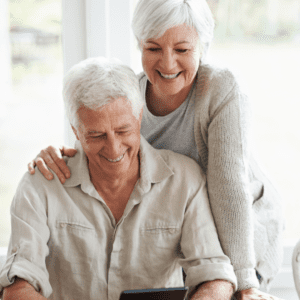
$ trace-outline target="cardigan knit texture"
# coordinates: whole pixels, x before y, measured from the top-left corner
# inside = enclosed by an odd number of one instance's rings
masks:
[[[193,95],[195,103],[194,132],[197,148],[200,158],[200,166],[206,175],[208,192],[210,204],[219,237],[223,250],[229,257],[234,268],[238,283],[238,291],[254,287],[258,288],[259,284],[256,274],[256,269],[261,276],[260,285],[267,290],[270,283],[278,272],[283,259],[282,235],[284,224],[281,202],[281,198],[271,183],[258,166],[251,153],[250,130],[250,123],[251,113],[249,100],[240,90],[239,86],[234,76],[229,70],[216,68],[210,65],[200,65],[196,80],[196,91]],[[146,75],[142,72],[139,76],[140,86],[143,86],[142,81],[147,80]],[[142,93],[147,92],[141,88]]]

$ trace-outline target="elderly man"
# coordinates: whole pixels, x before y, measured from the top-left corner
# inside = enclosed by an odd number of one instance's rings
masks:
[[[84,61],[73,67],[66,76],[64,86],[64,98],[66,111],[77,140],[77,154],[67,161],[72,175],[62,186],[58,178],[49,182],[37,171],[35,176],[25,174],[18,188],[11,207],[12,232],[6,263],[0,274],[0,291],[4,290],[3,299],[85,299],[118,300],[121,292],[130,289],[173,287],[183,286],[182,267],[186,274],[185,284],[190,288],[192,299],[230,299],[236,287],[236,279],[230,262],[221,249],[207,199],[205,179],[196,163],[187,157],[165,150],[155,150],[140,135],[142,112],[138,81],[132,70],[118,62],[97,58]]]

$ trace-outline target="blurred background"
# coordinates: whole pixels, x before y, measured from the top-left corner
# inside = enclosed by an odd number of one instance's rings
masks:
[[[300,196],[298,190],[298,182],[300,166],[300,119],[299,115],[300,101],[299,85],[300,81],[300,0],[208,0],[216,21],[215,38],[209,53],[209,61],[214,64],[230,68],[237,76],[244,90],[252,100],[253,108],[253,146],[256,156],[281,193],[285,204],[285,213],[287,217],[285,239],[300,239]],[[27,168],[27,163],[37,155],[40,149],[51,144],[57,145],[64,144],[64,117],[61,93],[63,73],[62,36],[62,0],[1,0],[0,9],[0,84],[2,95],[0,101],[0,247],[6,247],[9,241],[10,229],[9,207],[19,181]],[[131,65],[136,72],[141,72],[140,55],[136,46],[132,50],[135,59]],[[135,7],[137,0],[131,0],[131,10]],[[69,49],[70,53],[77,49]]]

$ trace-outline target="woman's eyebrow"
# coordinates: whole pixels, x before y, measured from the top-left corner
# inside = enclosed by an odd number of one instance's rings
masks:
[[[186,43],[190,44],[190,42],[188,41],[182,40],[184,41],[180,41],[174,44],[177,45]],[[153,41],[149,40],[147,40],[146,43],[150,43],[160,46],[159,44]]]
[[[175,45],[187,43],[190,44],[190,42],[188,41],[182,40],[184,41],[180,41],[175,44]]]
[[[159,44],[153,41],[149,40],[147,40],[146,43],[151,43],[159,46]]]

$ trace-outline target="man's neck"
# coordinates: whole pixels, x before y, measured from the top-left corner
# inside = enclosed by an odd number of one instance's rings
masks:
[[[128,184],[135,185],[139,177],[140,173],[139,158],[132,164],[130,168],[127,172],[120,174],[107,174],[88,161],[90,177],[93,184],[97,190],[106,190],[111,192],[115,192],[121,190],[127,186]]]
[[[115,218],[117,223],[122,216],[128,201],[132,193],[136,183],[140,176],[140,168],[139,157],[132,165],[130,169],[124,174],[120,174],[119,176],[110,176],[101,172],[98,168],[93,166],[89,164],[89,169],[91,181],[100,196],[105,202],[110,209]]]

